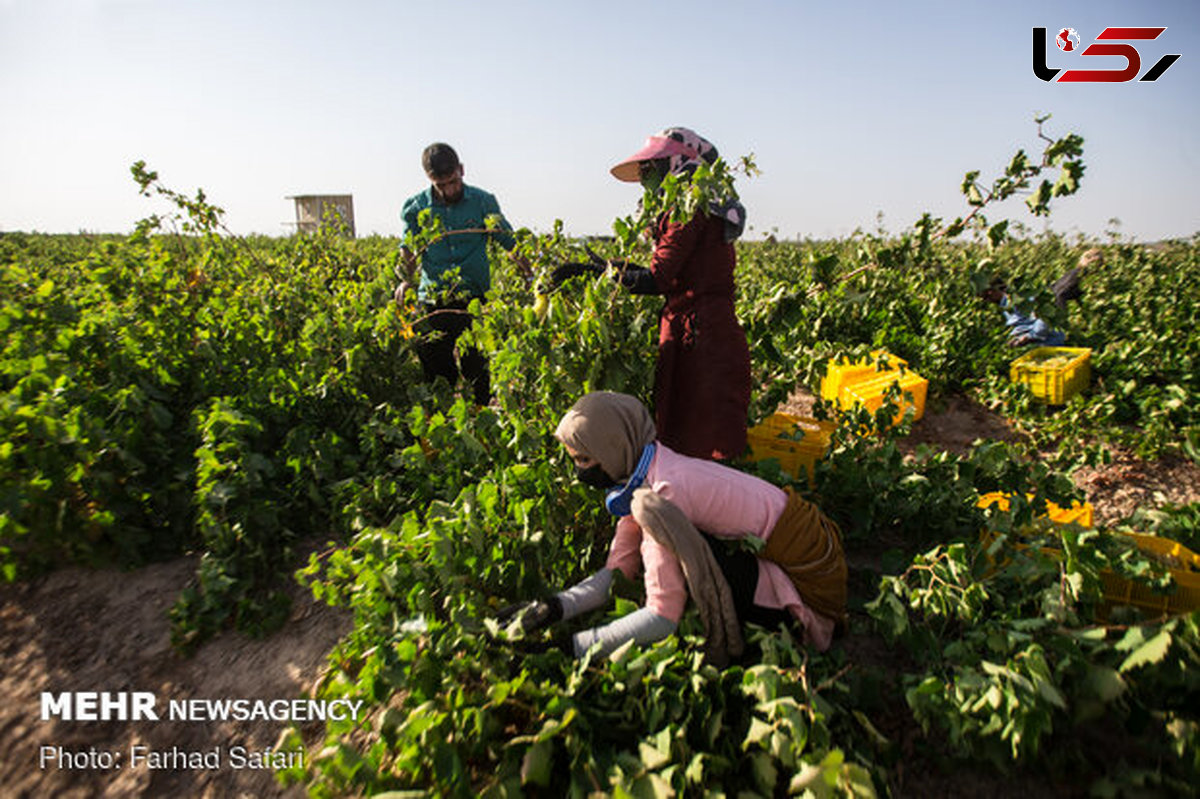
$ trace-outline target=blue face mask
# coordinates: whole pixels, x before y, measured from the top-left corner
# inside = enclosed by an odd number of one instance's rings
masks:
[[[656,450],[656,444],[652,442],[644,446],[640,459],[633,473],[625,485],[616,487],[608,492],[605,499],[605,506],[612,515],[622,517],[630,514],[632,497],[635,490],[642,485],[647,473]]]

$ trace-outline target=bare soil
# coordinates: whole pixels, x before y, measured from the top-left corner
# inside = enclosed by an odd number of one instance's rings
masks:
[[[301,788],[282,789],[270,769],[231,768],[228,752],[235,745],[257,753],[274,746],[286,723],[275,721],[186,722],[166,720],[163,710],[170,700],[213,699],[277,700],[299,698],[320,675],[331,647],[350,629],[350,614],[316,603],[299,585],[293,589],[293,612],[282,630],[259,641],[234,632],[221,634],[188,659],[175,654],[170,645],[168,611],[195,572],[196,558],[186,557],[128,572],[66,568],[29,583],[0,586],[0,771],[0,793],[9,797],[230,797],[303,796]],[[42,691],[147,691],[155,694],[161,721],[40,721]],[[222,747],[222,766],[216,769],[130,768],[128,752],[136,744],[152,749],[203,752]],[[57,747],[68,753],[118,752],[121,769],[61,768]],[[310,722],[300,728],[310,740],[319,730],[319,723]],[[42,764],[43,747],[51,747],[52,756]]]
[[[41,722],[40,695],[42,691],[151,691],[163,706],[172,699],[289,699],[304,696],[323,671],[328,651],[350,628],[350,614],[318,604],[298,585],[293,590],[293,613],[281,631],[260,641],[229,631],[202,646],[192,658],[181,658],[170,649],[168,610],[195,572],[196,559],[188,557],[127,572],[65,568],[28,583],[0,587],[0,794],[19,797],[255,797],[303,795],[301,788],[281,788],[270,769],[169,769],[125,768],[108,770],[43,767],[38,762],[43,747],[60,747],[69,752],[111,750],[127,754],[131,745],[198,752],[241,745],[254,752],[273,747],[286,724],[272,721],[194,723],[173,721]],[[1128,517],[1138,507],[1200,500],[1200,466],[1178,459],[1147,463],[1119,451],[1107,467],[1077,470],[1074,479],[1094,505],[1098,525]],[[1019,436],[1003,419],[966,398],[954,397],[929,410],[903,444],[910,449],[921,443],[962,454],[977,439],[1016,440]],[[780,410],[801,415],[811,413],[812,396],[800,390]],[[302,728],[311,747],[317,741],[320,725],[317,721]],[[909,782],[909,788],[936,795],[935,786]]]

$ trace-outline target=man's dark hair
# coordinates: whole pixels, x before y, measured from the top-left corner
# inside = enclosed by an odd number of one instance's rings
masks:
[[[989,302],[999,304],[1007,292],[1007,286],[1005,281],[1001,278],[997,276],[993,276],[989,281],[986,287],[978,291],[977,296],[982,299]]]
[[[460,164],[457,154],[450,145],[439,142],[429,145],[424,151],[422,157],[422,165],[427,175],[437,178],[446,178],[457,169]]]

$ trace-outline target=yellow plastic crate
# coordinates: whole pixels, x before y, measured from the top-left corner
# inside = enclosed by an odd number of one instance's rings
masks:
[[[777,460],[781,469],[796,478],[801,477],[801,468],[811,485],[814,464],[828,452],[831,434],[835,427],[834,423],[776,412],[757,426],[747,431],[747,439],[750,450],[749,459],[756,462],[773,458]]]
[[[1159,594],[1143,584],[1125,579],[1108,570],[1101,571],[1101,577],[1105,598],[1104,615],[1115,606],[1126,605],[1138,608],[1151,617],[1166,616],[1189,612],[1200,609],[1200,556],[1176,541],[1145,534],[1130,534],[1136,546],[1149,554],[1157,555],[1174,563],[1168,569],[1176,584],[1176,591],[1169,595]]]
[[[1066,347],[1039,347],[1031,350],[1012,362],[1009,370],[1012,382],[1025,383],[1036,397],[1050,404],[1057,405],[1066,403],[1070,397],[1089,386],[1091,371],[1091,349]],[[1065,362],[1054,365],[1046,363],[1049,358],[1067,358]]]
[[[903,418],[906,411],[911,406],[914,410],[914,422],[923,417],[929,381],[911,370],[882,372],[864,379],[860,379],[843,386],[839,396],[839,405],[844,408],[862,403],[872,414],[882,406],[886,390],[893,384],[899,382],[901,396],[898,401],[899,409],[891,424],[898,424]],[[911,393],[911,400],[903,395]]]
[[[1158,594],[1147,585],[1126,579],[1107,569],[1100,572],[1104,602],[1098,613],[1101,619],[1106,619],[1114,606],[1131,606],[1140,609],[1149,619],[1191,612],[1200,609],[1200,556],[1178,542],[1150,535],[1115,533],[1128,536],[1139,549],[1168,561],[1168,570],[1177,586],[1173,594]],[[1092,510],[1089,502],[1065,510],[1048,502],[1049,519],[1059,524],[1065,524],[1076,521],[1082,525],[1085,518],[1090,526]],[[1008,508],[1008,497],[999,491],[982,496],[978,504],[981,508],[996,503],[1003,509]],[[1039,551],[1050,557],[1061,557],[1060,549],[1043,546]],[[981,539],[985,545],[994,537],[985,532]],[[1015,543],[1016,549],[1025,549],[1024,545]]]
[[[1148,534],[1134,533],[1122,533],[1133,540],[1138,548],[1149,554],[1156,555],[1165,560],[1172,561],[1168,564],[1171,569],[1180,569],[1200,572],[1200,556],[1179,542],[1169,539]]]
[[[1064,525],[1074,523],[1086,528],[1092,527],[1094,523],[1094,506],[1089,502],[1075,502],[1068,508],[1063,508],[1051,502],[1047,502],[1047,517],[1054,523]],[[980,497],[977,506],[981,508],[987,508],[995,503],[1001,510],[1008,511],[1010,504],[1009,495],[1003,492],[991,492]],[[1034,495],[1026,495],[1032,501]]]
[[[1074,503],[1070,508],[1064,509],[1056,507],[1054,511],[1049,514],[1051,520],[1059,524],[1075,523],[1084,528],[1090,528],[1094,526],[1094,507],[1087,501],[1083,503]]]
[[[881,349],[872,351],[869,357],[854,362],[844,359],[829,363],[825,375],[821,378],[820,392],[823,399],[834,401],[839,400],[843,387],[859,380],[871,377],[884,370],[877,369],[876,362],[881,356],[886,356],[889,367],[888,371],[894,371],[897,366],[908,366],[906,361]]]

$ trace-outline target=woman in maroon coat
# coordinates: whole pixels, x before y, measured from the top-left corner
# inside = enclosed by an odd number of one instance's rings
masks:
[[[660,314],[659,356],[654,387],[655,420],[660,440],[678,452],[689,456],[721,460],[739,456],[745,448],[750,385],[750,365],[747,341],[735,314],[734,299],[735,240],[744,228],[745,211],[735,198],[720,198],[685,222],[671,222],[669,212],[659,216],[653,229],[655,247],[652,263],[641,275],[626,275],[624,282],[638,293],[659,293],[666,298]],[[687,176],[703,162],[712,163],[717,159],[717,148],[687,128],[670,128],[648,139],[642,149],[610,170],[620,180],[639,183],[654,191],[667,174]]]

